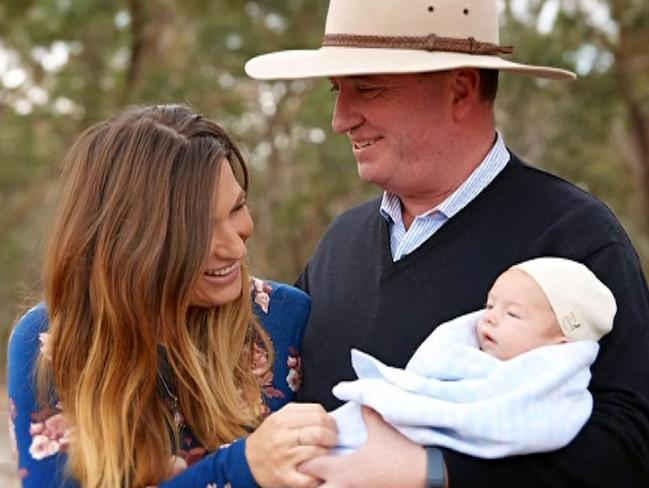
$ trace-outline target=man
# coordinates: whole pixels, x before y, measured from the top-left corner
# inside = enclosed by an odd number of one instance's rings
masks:
[[[249,75],[263,79],[328,76],[337,95],[332,129],[349,137],[360,177],[384,189],[383,197],[345,212],[330,226],[297,283],[312,296],[312,313],[303,344],[304,376],[301,400],[321,402],[328,410],[340,404],[330,393],[337,381],[354,379],[348,354],[353,346],[388,363],[402,368],[418,345],[438,324],[483,305],[490,282],[514,263],[540,256],[560,256],[585,263],[613,292],[619,307],[612,333],[602,341],[590,388],[595,402],[591,419],[570,446],[556,452],[491,460],[476,459],[447,449],[417,447],[398,434],[370,410],[365,413],[369,441],[351,456],[319,458],[303,466],[303,471],[326,481],[324,486],[475,487],[550,487],[649,486],[649,294],[637,255],[617,220],[601,202],[565,181],[529,166],[507,150],[495,128],[493,106],[499,70],[556,79],[572,79],[572,73],[557,69],[517,64],[500,58],[511,50],[498,44],[496,0],[408,0],[331,0],[322,48],[316,51],[290,51],[260,56],[245,65]]]

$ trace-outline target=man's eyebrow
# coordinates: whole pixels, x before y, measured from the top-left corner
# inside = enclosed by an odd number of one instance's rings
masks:
[[[343,78],[354,81],[365,81],[369,80],[376,81],[384,80],[386,76],[382,75],[375,75],[369,74],[367,75],[355,75],[335,77],[328,77],[328,80],[333,84],[335,84],[337,78]]]

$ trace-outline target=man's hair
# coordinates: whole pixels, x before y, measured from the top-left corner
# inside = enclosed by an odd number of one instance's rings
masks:
[[[499,71],[494,69],[479,69],[480,77],[480,93],[482,100],[493,104],[496,97],[498,87]]]

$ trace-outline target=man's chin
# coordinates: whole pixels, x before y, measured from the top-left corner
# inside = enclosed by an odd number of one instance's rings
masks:
[[[357,161],[357,170],[359,178],[364,182],[374,184],[380,187],[382,187],[380,178],[376,171],[376,164],[371,162],[363,161]]]

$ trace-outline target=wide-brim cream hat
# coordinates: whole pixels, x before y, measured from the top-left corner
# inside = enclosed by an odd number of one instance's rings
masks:
[[[576,74],[563,69],[522,64],[504,59],[500,56],[511,53],[512,47],[499,45],[497,0],[330,0],[322,47],[315,50],[288,50],[258,56],[246,62],[245,71],[249,76],[259,79],[291,79],[375,74],[396,74],[440,71],[465,67],[493,69],[551,79],[574,79]]]

